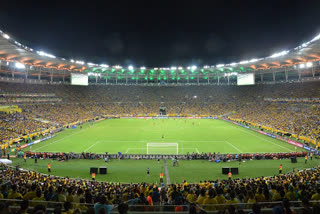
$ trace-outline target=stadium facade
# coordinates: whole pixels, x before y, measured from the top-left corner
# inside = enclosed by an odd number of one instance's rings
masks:
[[[39,83],[70,83],[70,73],[79,73],[88,74],[89,78],[89,84],[166,84],[215,84],[219,85],[232,84],[236,84],[238,73],[255,73],[255,82],[275,82],[277,81],[284,82],[310,80],[317,80],[320,76],[319,68],[320,54],[320,34],[309,41],[291,50],[282,51],[263,58],[256,58],[233,63],[225,64],[199,66],[191,65],[186,67],[176,66],[154,68],[127,66],[99,64],[72,59],[71,60],[57,57],[51,54],[35,50],[20,43],[4,32],[0,30],[0,75],[2,80],[22,79],[26,82]]]

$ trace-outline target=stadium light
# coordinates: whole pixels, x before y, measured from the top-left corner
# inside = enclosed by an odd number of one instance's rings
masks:
[[[143,66],[139,68],[142,70],[145,70],[146,68],[147,67]]]
[[[1,35],[6,39],[10,39],[10,36],[6,34]]]
[[[97,66],[97,64],[92,63],[88,62],[87,65],[92,66]]]
[[[21,63],[16,62],[15,65],[16,68],[20,69],[24,69],[25,67],[25,65]]]
[[[105,64],[100,64],[100,67],[108,68],[110,66]]]
[[[57,57],[51,54],[49,54],[45,52],[41,51],[37,51],[37,54],[43,56],[45,56],[51,58],[55,58]]]
[[[276,53],[270,56],[271,58],[280,57],[278,56],[283,56],[289,53],[289,51],[281,51],[283,52]]]
[[[307,62],[306,65],[306,67],[309,67],[307,68],[312,67],[313,63],[312,65],[312,62]]]
[[[197,68],[197,66],[193,65],[192,67],[191,65],[191,70],[196,70]]]
[[[171,67],[172,70],[176,70],[178,68],[174,66]]]
[[[193,96],[194,99],[198,98],[196,97],[198,96]]]
[[[74,60],[72,59],[71,58],[70,62],[74,63]]]
[[[255,58],[248,61],[251,63],[258,61],[260,59],[255,59]]]
[[[305,68],[305,64],[301,63],[303,64],[299,64],[299,68]]]
[[[234,66],[238,65],[236,64],[238,63],[232,63],[229,65]]]
[[[219,68],[225,66],[224,64],[219,64],[215,67]]]
[[[129,71],[130,70],[133,70],[134,69],[132,65],[128,66]]]
[[[312,42],[320,39],[320,34],[319,34],[310,41]]]
[[[179,68],[178,66],[178,70],[182,70],[184,68],[180,66]]]
[[[240,61],[239,64],[246,64],[250,62],[247,60],[243,61]]]
[[[77,61],[74,63],[84,65],[84,62],[82,61]]]

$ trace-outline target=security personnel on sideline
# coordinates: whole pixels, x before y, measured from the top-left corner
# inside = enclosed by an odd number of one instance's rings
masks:
[[[229,179],[230,181],[232,177],[232,173],[230,171],[228,174]]]
[[[96,175],[93,171],[92,176],[92,180],[95,180],[95,177]]]
[[[50,174],[51,170],[51,165],[52,164],[48,163],[48,171]]]
[[[24,162],[26,162],[26,154],[24,154]]]
[[[307,163],[308,157],[306,154],[305,159],[305,165]]]
[[[282,172],[282,165],[280,165],[279,168],[279,174],[283,173]]]
[[[311,161],[312,161],[313,153],[311,151],[310,156]]]

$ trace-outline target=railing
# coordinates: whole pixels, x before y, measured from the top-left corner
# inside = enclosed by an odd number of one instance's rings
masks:
[[[273,213],[274,207],[278,207],[281,209],[283,209],[282,201],[271,202],[249,203],[225,204],[217,204],[203,205],[186,203],[184,204],[164,204],[156,203],[153,205],[147,205],[133,204],[136,199],[133,199],[125,202],[128,206],[129,213],[167,213],[165,214],[176,213],[177,209],[181,213],[189,213],[189,210],[192,209],[197,210],[197,212],[203,211],[207,213],[217,213],[226,210],[241,210],[245,212],[243,213],[248,213],[252,211],[252,206],[258,206],[264,214]],[[30,200],[27,210],[32,212],[37,205],[42,205],[46,208],[46,213],[52,213],[56,207],[61,207],[62,212],[64,210],[63,206],[65,202],[43,201],[36,201]],[[5,203],[12,212],[20,209],[20,203],[24,200],[16,199],[0,199],[0,203]],[[86,207],[91,210],[94,206],[94,204],[82,203],[71,203],[71,209],[74,210],[78,209],[81,213],[87,213],[87,210],[82,208]],[[290,209],[297,213],[302,207],[301,201],[290,201]],[[315,204],[320,205],[320,200],[316,201],[309,201],[311,210]],[[119,213],[119,205],[113,205],[112,213]]]

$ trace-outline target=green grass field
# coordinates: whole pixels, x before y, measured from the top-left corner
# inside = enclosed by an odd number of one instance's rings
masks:
[[[158,147],[153,146],[148,149],[148,154],[177,154],[177,148],[176,144],[178,144],[178,153],[183,154],[195,152],[248,153],[291,152],[296,150],[300,152],[301,149],[275,139],[271,138],[222,120],[188,119],[154,119],[112,119],[98,122],[90,127],[86,124],[83,128],[71,129],[58,133],[56,137],[25,149],[40,152],[77,152],[75,153],[87,152],[116,154],[118,152],[125,154],[147,154],[147,143],[157,143]],[[160,143],[173,143],[168,145]],[[164,139],[161,138],[164,134]]]
[[[89,168],[92,167],[108,166],[108,175],[97,175],[96,180],[101,181],[131,183],[147,182],[150,183],[159,183],[159,176],[160,172],[165,174],[164,179],[166,183],[167,176],[164,171],[164,162],[162,159],[159,164],[156,160],[120,160],[113,159],[106,163],[102,160],[79,160],[79,159],[62,162],[55,160],[38,160],[38,164],[35,164],[33,159],[28,159],[26,163],[21,159],[13,159],[14,165],[19,164],[21,168],[28,169],[47,174],[47,165],[50,161],[53,175],[62,176],[68,176],[74,178],[90,179]],[[233,178],[244,178],[249,177],[253,178],[263,176],[272,176],[278,174],[278,165],[283,164],[283,173],[291,172],[293,169],[298,170],[319,165],[320,163],[319,159],[309,160],[306,165],[303,158],[298,158],[298,163],[291,163],[290,159],[278,160],[255,160],[243,162],[239,165],[238,161],[215,163],[204,160],[188,160],[180,161],[179,167],[173,167],[171,161],[167,159],[167,166],[171,183],[181,183],[184,178],[190,183],[195,183],[206,180],[227,179],[227,175],[222,175],[221,167],[239,167],[239,175],[234,175]],[[147,168],[150,168],[150,176],[145,175]]]
[[[83,152],[105,153],[114,154],[118,152],[133,154],[147,154],[147,143],[158,143],[161,147],[149,148],[149,153],[177,154],[176,146],[166,146],[165,142],[178,144],[178,153],[183,154],[195,152],[245,153],[290,152],[301,149],[275,139],[271,138],[222,120],[188,119],[163,119],[150,120],[138,119],[111,119],[98,122],[93,125],[85,124],[82,129],[69,129],[58,133],[56,137],[38,144],[25,148],[25,150],[48,152],[72,152],[79,153]],[[155,160],[111,160],[106,163],[102,160],[71,160],[64,162],[49,160],[39,160],[37,164],[30,158],[25,164],[22,159],[13,159],[14,164],[19,164],[22,168],[34,170],[43,173],[47,173],[47,165],[49,161],[52,166],[52,174],[59,176],[66,176],[77,178],[90,179],[89,168],[93,167],[108,166],[108,175],[98,175],[96,180],[103,181],[128,183],[147,182],[154,183],[159,182],[159,172],[165,173],[165,180],[170,177],[170,183],[180,183],[184,179],[191,183],[207,180],[223,179],[228,178],[221,173],[221,168],[226,166],[231,167],[239,167],[239,174],[233,177],[249,177],[270,176],[278,174],[278,166],[282,163],[285,172],[312,167],[320,164],[319,158],[304,164],[304,160],[300,158],[296,164],[292,164],[289,159],[283,160],[249,160],[240,164],[235,161],[220,163],[211,163],[206,160],[180,161],[180,167],[173,167],[171,160],[167,160],[168,176],[165,172],[164,159],[159,163]],[[146,176],[147,167],[151,172],[150,176]]]

